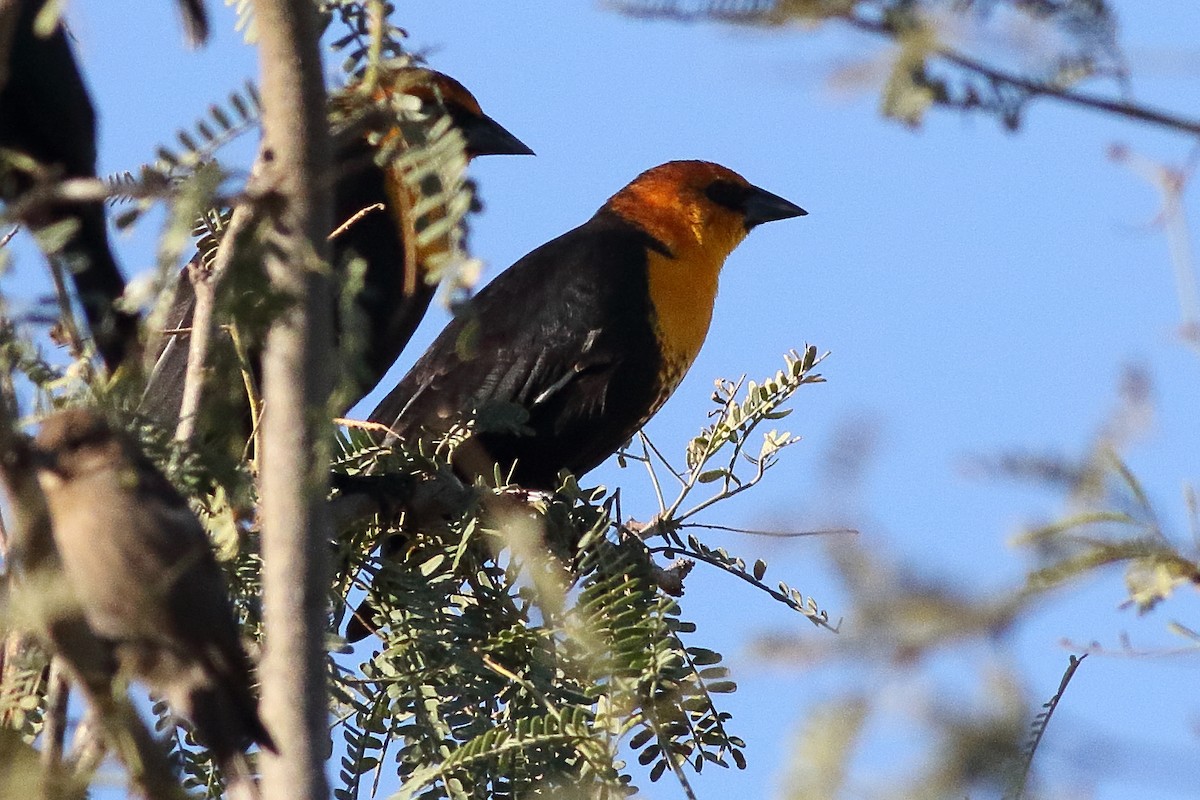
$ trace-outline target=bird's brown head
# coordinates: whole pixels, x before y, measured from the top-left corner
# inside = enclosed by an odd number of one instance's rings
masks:
[[[428,104],[440,102],[455,124],[464,135],[467,155],[471,157],[483,155],[534,155],[533,151],[499,123],[484,113],[477,99],[458,81],[442,73],[425,68],[412,68],[411,74],[416,78],[404,91]]]
[[[52,473],[60,479],[71,479],[98,468],[122,465],[126,459],[121,439],[104,416],[95,410],[82,408],[70,408],[58,412],[44,420],[34,442],[34,456],[37,465],[42,471]]]
[[[647,170],[611,198],[605,207],[647,232],[677,257],[703,254],[724,260],[754,227],[765,222],[806,215],[805,210],[785,199],[751,184],[739,174],[718,164],[702,161],[672,161]]]

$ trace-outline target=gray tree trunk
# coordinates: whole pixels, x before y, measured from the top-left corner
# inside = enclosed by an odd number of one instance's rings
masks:
[[[281,800],[324,800],[330,795],[324,769],[328,746],[328,712],[324,639],[328,590],[328,522],[325,499],[329,456],[329,414],[333,291],[324,259],[325,238],[332,225],[324,186],[329,154],[318,19],[312,0],[256,0],[254,4],[259,32],[265,161],[260,188],[274,223],[273,241],[268,242],[267,268],[274,289],[293,299],[295,304],[274,323],[268,335],[263,367],[264,399],[260,468],[261,517],[263,534],[265,655],[261,668],[263,717],[281,752],[263,759],[263,795]]]

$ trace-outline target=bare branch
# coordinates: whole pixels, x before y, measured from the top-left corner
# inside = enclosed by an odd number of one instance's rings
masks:
[[[231,215],[210,271],[205,269],[197,258],[187,266],[187,279],[192,282],[195,300],[192,316],[187,364],[175,438],[181,442],[190,441],[194,432],[201,400],[208,355],[214,330],[214,307],[216,294],[244,238],[253,228],[258,216],[256,203],[252,199],[235,208]],[[261,165],[261,157],[255,168],[256,173]]]
[[[43,741],[41,755],[43,767],[48,775],[57,772],[62,766],[69,695],[69,687],[61,658],[54,657],[50,663],[45,714],[42,733]]]
[[[943,46],[938,46],[935,50],[938,56],[959,67],[987,78],[992,81],[1007,84],[1034,96],[1050,97],[1071,105],[1109,113],[1114,115],[1165,127],[1188,134],[1200,135],[1200,120],[1191,119],[1135,103],[1102,97],[1057,86],[1043,82],[1029,80],[987,65],[982,62]],[[857,28],[868,30],[876,24],[865,20],[853,19],[852,23]]]
[[[690,10],[670,0],[666,2],[637,2],[633,0],[610,0],[609,6],[620,13],[637,18],[662,19],[683,23],[709,21],[756,27],[776,26],[795,17],[812,22],[815,18],[840,21],[855,29],[896,41],[901,33],[885,10],[876,17],[862,16],[856,3],[845,3],[843,8],[828,6],[817,14],[805,4],[798,4],[800,11],[791,11],[786,3],[727,3],[715,0],[697,10]],[[1019,91],[1030,97],[1049,97],[1068,104],[1160,126],[1191,135],[1200,135],[1200,120],[1183,116],[1129,101],[1099,96],[1047,82],[1028,79],[992,66],[940,43],[934,43],[930,54],[965,71],[985,78],[994,85],[1003,85]]]

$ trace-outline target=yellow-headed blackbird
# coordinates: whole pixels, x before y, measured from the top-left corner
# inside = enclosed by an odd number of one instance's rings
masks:
[[[240,771],[240,754],[253,742],[274,750],[273,742],[260,720],[252,687],[252,667],[242,645],[224,580],[204,530],[184,500],[130,438],[114,430],[100,414],[86,409],[70,409],[46,418],[34,442],[33,455],[50,513],[53,538],[61,559],[64,575],[78,605],[75,611],[64,609],[49,625],[51,637],[59,647],[71,648],[69,631],[82,620],[105,650],[97,660],[87,664],[89,684],[109,682],[121,671],[139,678],[164,695],[175,712],[188,720],[230,779]]]
[[[426,280],[427,261],[406,232],[413,228],[412,210],[416,200],[405,186],[398,164],[382,168],[374,162],[375,148],[363,137],[356,137],[338,146],[334,159],[338,172],[334,185],[334,220],[340,226],[353,219],[331,242],[333,265],[343,269],[354,255],[366,262],[361,287],[355,298],[358,316],[365,322],[360,365],[351,368],[352,390],[342,412],[373,388],[398,357],[422,319],[436,288]],[[473,95],[459,82],[437,71],[410,67],[394,83],[433,109],[438,102],[464,136],[467,156],[533,153],[529,148],[484,112]],[[187,363],[190,325],[195,302],[192,286],[185,273],[181,278],[168,315],[165,340],[151,372],[142,407],[161,419],[173,419],[180,406]],[[258,353],[251,353],[251,359],[257,367]]]
[[[39,37],[34,29],[35,18],[44,3],[33,0],[18,0],[6,81],[0,88],[0,148],[16,151],[38,162],[50,179],[95,178],[96,156],[95,112],[61,23],[45,38]],[[115,308],[113,304],[123,293],[126,285],[109,246],[103,202],[40,204],[23,218],[36,235],[69,220],[71,229],[63,239],[50,243],[50,249],[61,258],[73,282],[98,352],[109,369],[115,369],[137,346],[137,316]],[[39,181],[24,169],[3,170],[0,163],[0,198],[7,202],[20,201]]]
[[[662,406],[696,358],[709,328],[720,271],[727,257],[755,225],[806,214],[799,206],[751,184],[728,168],[702,161],[676,161],[646,171],[608,200],[588,222],[530,252],[484,288],[440,335],[410,371],[370,415],[370,420],[389,426],[388,442],[403,441],[411,445],[423,437],[436,437],[490,403],[514,404],[528,415],[521,431],[481,431],[455,451],[455,468],[467,478],[490,477],[496,464],[522,488],[554,490],[561,469],[582,475],[608,458]],[[352,641],[366,635],[366,614],[361,608],[346,632]]]

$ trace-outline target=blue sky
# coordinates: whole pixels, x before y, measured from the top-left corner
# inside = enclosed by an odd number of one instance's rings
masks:
[[[879,118],[876,85],[849,92],[831,89],[830,76],[845,65],[888,57],[887,45],[836,29],[759,32],[627,20],[586,2],[402,2],[395,18],[433,66],[464,81],[490,113],[537,151],[537,158],[490,158],[473,165],[486,210],[472,221],[472,245],[492,275],[537,245],[584,221],[606,198],[645,168],[676,157],[715,160],[808,209],[810,216],[758,228],[728,262],[708,342],[684,384],[647,430],[658,446],[675,455],[704,421],[712,379],[773,373],[786,350],[809,342],[833,353],[822,367],[829,383],[801,391],[786,425],[803,437],[759,490],[715,510],[707,521],[748,527],[809,528],[839,522],[848,511],[864,545],[969,589],[999,588],[1020,580],[1029,559],[1007,543],[1022,525],[1058,514],[1062,498],[968,476],[968,460],[1014,450],[1080,456],[1115,404],[1123,367],[1140,364],[1154,381],[1155,423],[1127,454],[1173,532],[1188,535],[1181,485],[1196,478],[1195,396],[1200,364],[1176,334],[1180,319],[1165,239],[1154,223],[1159,201],[1151,187],[1105,155],[1119,141],[1152,158],[1180,164],[1195,144],[1184,137],[1044,101],[1031,106],[1020,134],[1008,134],[990,119],[936,111],[917,132]],[[1184,798],[1194,796],[1200,716],[1195,658],[1149,661],[1096,656],[1081,668],[1048,734],[1037,767],[1044,785],[1067,796]],[[203,52],[185,52],[169,2],[78,1],[70,5],[78,47],[101,113],[101,171],[129,170],[256,71],[255,54],[231,32],[233,11],[211,2],[216,37]],[[746,644],[764,632],[805,640],[827,635],[733,580],[699,567],[689,580],[683,611],[701,625],[696,641],[724,651],[742,688],[726,702],[751,762],[747,773],[706,772],[694,785],[702,798],[777,793],[786,747],[808,709],[863,676],[762,664],[750,656]],[[1188,623],[1200,606],[1189,592],[1143,619],[1117,608],[1125,593],[1115,570],[1057,596],[991,652],[1015,668],[1035,702],[1054,692],[1067,658],[1062,639],[1115,645],[1122,631],[1144,646],[1178,643],[1163,631],[1170,618]],[[1200,6],[1190,2],[1116,3],[1138,100],[1200,116]],[[837,617],[845,599],[816,539],[782,542],[712,533],[705,540],[770,562],[772,574],[813,595]],[[829,487],[826,464],[840,431],[874,431],[876,447],[861,487]],[[885,787],[898,734],[880,725],[878,749],[855,762],[855,786],[866,796]],[[937,682],[963,676],[951,668],[917,676],[875,676],[893,706],[940,694]],[[655,511],[644,475],[605,465],[588,480],[622,487],[625,511],[644,519]],[[118,245],[127,272],[150,268],[153,224]],[[397,367],[397,378],[447,319],[438,311]],[[651,799],[679,796],[667,778],[657,786],[639,781]],[[31,281],[37,261],[29,256],[17,274]]]

